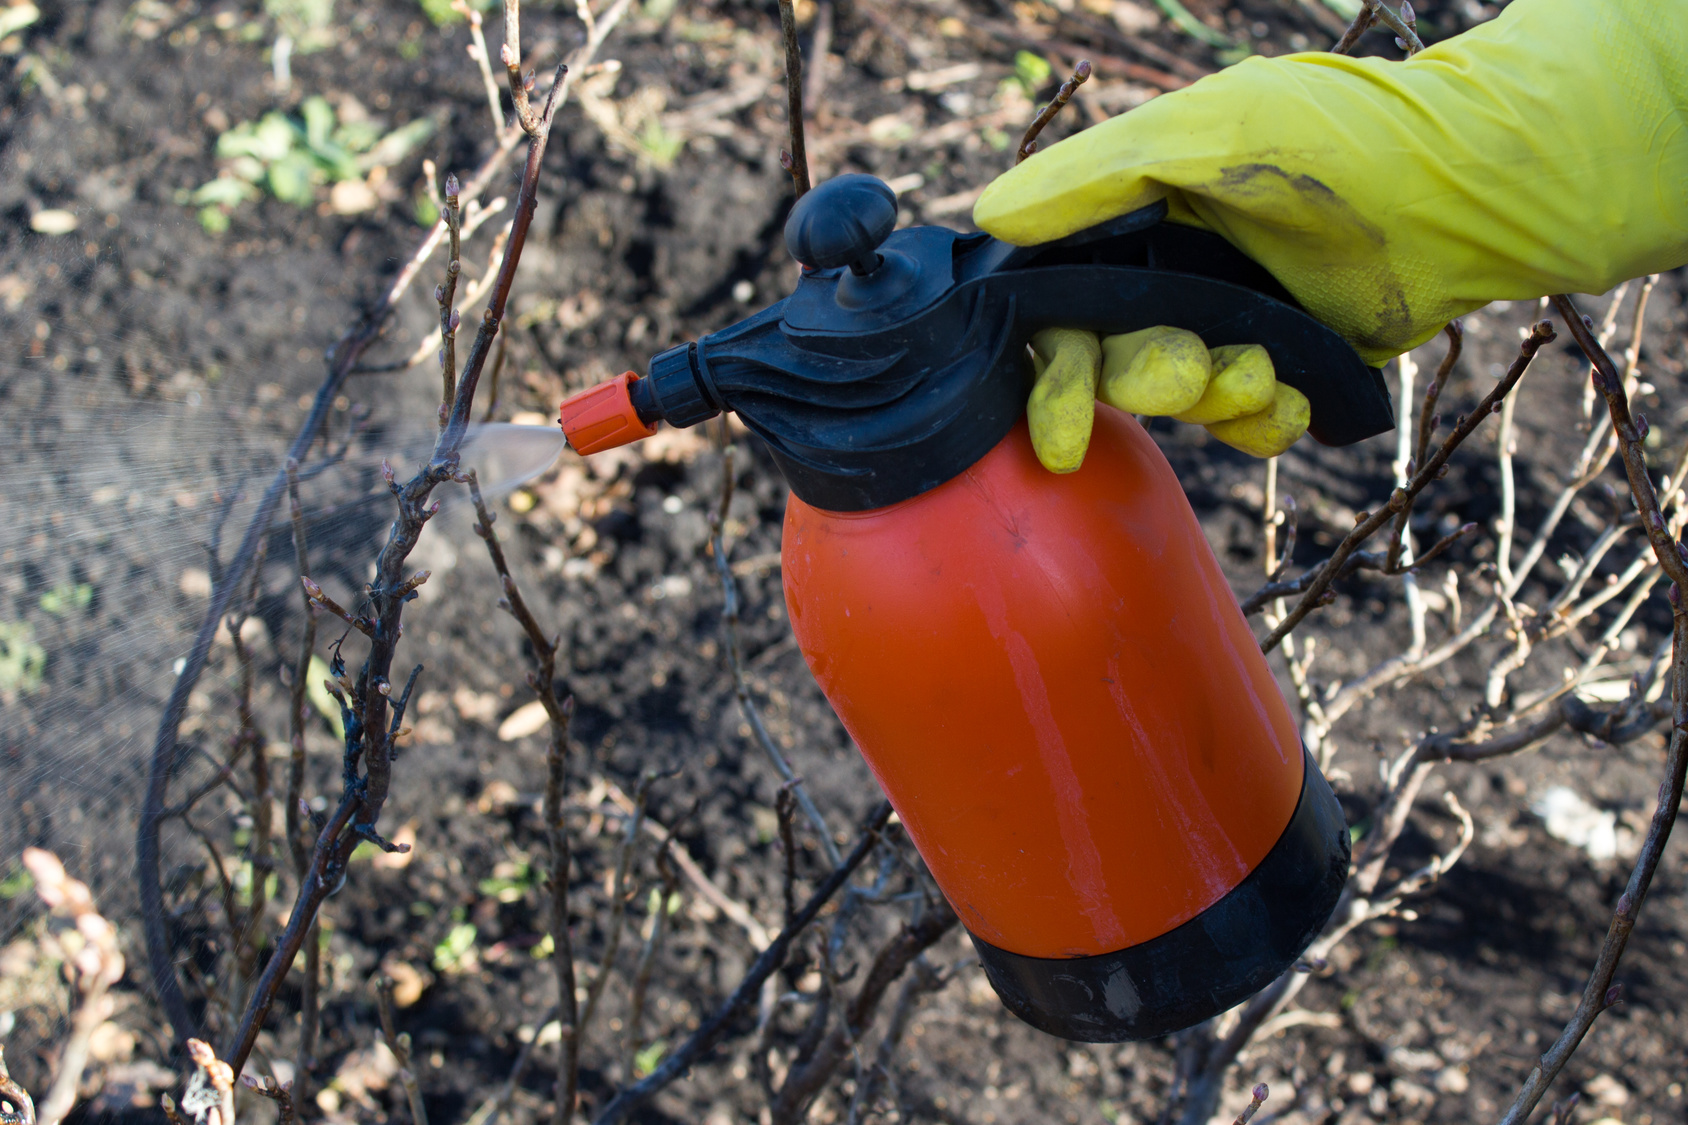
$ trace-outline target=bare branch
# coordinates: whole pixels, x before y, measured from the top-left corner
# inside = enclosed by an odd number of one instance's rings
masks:
[[[1601,1013],[1620,999],[1612,981],[1678,813],[1688,764],[1688,612],[1684,611],[1680,592],[1688,582],[1688,567],[1667,529],[1646,465],[1643,443],[1645,434],[1631,417],[1624,379],[1568,296],[1554,296],[1553,303],[1592,364],[1595,390],[1604,396],[1629,479],[1631,494],[1658,562],[1673,584],[1669,593],[1673,612],[1671,736],[1655,813],[1624,892],[1620,895],[1605,939],[1577,1007],[1558,1039],[1539,1059],[1502,1120],[1502,1125],[1523,1125]]]
[[[29,1093],[19,1084],[12,1079],[4,1061],[4,1047],[0,1044],[0,1101],[10,1106],[9,1110],[0,1107],[0,1125],[36,1125],[35,1108]]]
[[[1092,65],[1088,59],[1080,59],[1071,77],[1060,86],[1054,98],[1041,110],[1027,129],[1016,151],[1015,164],[1019,164],[1037,151],[1039,135],[1069,101],[1083,83],[1091,77]]]
[[[843,1014],[844,1019],[827,1034],[809,1054],[807,1061],[793,1066],[770,1109],[774,1125],[794,1125],[802,1119],[810,1102],[827,1083],[873,1021],[885,993],[911,963],[958,924],[955,913],[941,896],[933,896],[917,921],[905,925],[877,953],[867,973]]]
[[[570,846],[562,813],[565,798],[568,737],[574,706],[572,697],[559,699],[556,692],[556,666],[560,638],[548,637],[524,599],[511,572],[494,527],[495,517],[485,503],[474,469],[465,474],[478,520],[473,529],[485,542],[504,594],[498,603],[519,622],[534,651],[535,666],[526,679],[546,711],[550,733],[547,755],[547,779],[543,808],[550,861],[549,885],[550,893],[549,930],[552,941],[552,958],[558,981],[558,1015],[562,1034],[555,1091],[554,1125],[566,1125],[572,1118],[577,1092],[579,1058],[583,1037],[576,999],[573,950],[569,926],[568,886],[571,863]],[[495,1109],[507,1102],[516,1080],[514,1071],[505,1094],[494,1103]]]
[[[594,1119],[594,1125],[615,1125],[658,1092],[682,1076],[726,1038],[736,1018],[756,999],[765,981],[784,964],[793,941],[809,925],[877,845],[879,835],[891,814],[890,802],[881,802],[869,819],[848,855],[831,871],[793,919],[761,953],[733,992],[679,1048],[665,1059],[650,1076],[619,1091]]]
[[[428,1119],[413,1068],[410,1037],[408,1033],[396,1033],[393,1015],[393,981],[385,975],[379,975],[372,983],[376,995],[381,1034],[383,1039],[399,1064],[398,1077],[405,1091],[412,1117],[413,1125],[428,1125]]]
[[[1346,537],[1300,601],[1260,643],[1261,651],[1269,651],[1317,606],[1350,557],[1365,541],[1405,507],[1408,501],[1439,477],[1450,456],[1497,406],[1522,376],[1539,349],[1556,337],[1544,320],[1533,326],[1511,367],[1471,414],[1459,420],[1453,431],[1436,452],[1419,468],[1406,487],[1395,489],[1388,502],[1376,512],[1361,514],[1353,531]]]
[[[789,129],[791,148],[789,154],[781,152],[781,163],[791,176],[797,197],[801,198],[811,187],[810,174],[806,155],[802,57],[798,39],[794,0],[778,0],[785,61],[785,79],[787,91]]]
[[[29,1104],[28,1095],[11,1082],[0,1059],[0,1095],[13,1103],[14,1110],[43,1125],[59,1125],[74,1108],[96,1028],[111,1016],[115,1006],[108,990],[124,975],[125,963],[114,927],[96,910],[87,885],[69,876],[58,856],[33,846],[24,850],[22,862],[34,880],[36,893],[43,903],[82,940],[60,950],[77,995],[71,1019],[71,1032],[60,1054],[58,1074],[38,1109]]]
[[[822,851],[831,866],[836,867],[840,861],[839,852],[823,817],[765,725],[751,692],[742,657],[739,593],[725,542],[725,521],[734,490],[734,448],[728,444],[723,450],[722,490],[716,511],[710,514],[711,548],[723,592],[722,616],[726,635],[728,660],[734,680],[736,698],[757,742],[761,746],[785,784],[791,789],[805,815],[817,833]]]
[[[293,1099],[294,1082],[279,1083],[271,1075],[256,1079],[248,1075],[242,1075],[241,1081],[244,1086],[260,1096],[275,1102],[277,1107],[279,1125],[296,1125],[297,1117]]]

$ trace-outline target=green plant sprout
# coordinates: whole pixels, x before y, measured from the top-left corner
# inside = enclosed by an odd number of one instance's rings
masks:
[[[452,0],[419,0],[419,4],[423,12],[436,27],[446,28],[463,21],[464,16],[453,7]],[[471,6],[480,11],[487,11],[495,6],[496,0],[469,0]]]
[[[458,923],[453,926],[444,940],[434,947],[433,967],[438,972],[449,972],[459,967],[469,955],[474,946],[478,930],[472,923]]]
[[[1028,99],[1035,101],[1040,91],[1051,82],[1053,74],[1052,64],[1044,57],[1030,51],[1020,50],[1015,55],[1013,81],[1019,85]]]
[[[67,616],[74,610],[85,610],[91,604],[93,589],[90,584],[65,582],[56,586],[39,599],[40,609],[58,618]]]
[[[537,881],[527,862],[516,862],[500,866],[504,874],[481,880],[478,885],[479,894],[497,899],[500,903],[507,904],[521,901]]]
[[[0,880],[0,901],[8,901],[33,889],[34,881],[28,870],[18,865],[9,875]]]
[[[634,1071],[639,1078],[651,1074],[661,1062],[666,1050],[666,1040],[659,1039],[650,1043],[638,1051],[634,1057]]]
[[[365,185],[367,198],[373,201],[376,173],[402,160],[433,133],[435,124],[424,117],[384,134],[377,125],[357,112],[336,111],[322,96],[314,96],[302,102],[297,120],[275,110],[255,122],[242,122],[219,136],[215,150],[221,167],[218,177],[195,190],[188,201],[199,208],[198,219],[209,233],[218,234],[228,229],[231,212],[244,201],[260,197],[263,188],[280,201],[304,208],[316,201],[320,187],[353,182]]]
[[[289,50],[301,54],[310,53],[331,46],[335,39],[333,23],[333,0],[265,0],[265,9],[275,22],[278,34],[290,41]]]
[[[0,622],[0,700],[9,704],[18,695],[32,693],[40,688],[47,659],[45,650],[35,642],[33,627],[25,622]]]

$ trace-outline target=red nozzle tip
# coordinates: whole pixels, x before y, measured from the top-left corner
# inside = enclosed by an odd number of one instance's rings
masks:
[[[617,377],[569,397],[561,404],[559,421],[569,445],[581,455],[589,455],[651,436],[656,432],[655,426],[648,425],[640,419],[631,401],[630,387],[639,377],[629,370]]]

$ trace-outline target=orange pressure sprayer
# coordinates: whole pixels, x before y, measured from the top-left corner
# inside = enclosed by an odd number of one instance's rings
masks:
[[[645,379],[629,373],[564,402],[561,424],[583,455],[732,410],[763,439],[791,485],[781,550],[787,607],[802,653],[975,943],[990,980],[1009,1009],[1037,1028],[1080,1041],[1158,1037],[1234,1006],[1291,966],[1326,921],[1346,878],[1350,837],[1334,794],[1302,748],[1294,722],[1170,466],[1134,418],[1100,404],[1085,463],[1071,475],[1048,474],[1034,457],[1023,415],[1032,373],[1025,346],[1036,330],[1059,325],[1115,333],[1166,324],[1193,330],[1209,344],[1263,343],[1281,379],[1308,395],[1316,439],[1345,445],[1394,425],[1383,381],[1340,338],[1305,314],[1269,275],[1213,234],[1162,222],[1163,205],[1030,249],[932,226],[895,230],[895,194],[872,176],[844,175],[818,186],[795,205],[784,234],[803,271],[793,295],[736,325],[655,356]]]

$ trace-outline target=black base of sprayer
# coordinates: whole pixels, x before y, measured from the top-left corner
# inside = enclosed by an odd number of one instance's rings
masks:
[[[1350,836],[1343,812],[1325,778],[1308,756],[1299,805],[1277,844],[1244,880],[1201,914],[1163,935],[1113,953],[1069,959],[1034,958],[1005,951],[970,934],[992,985],[1009,1011],[1040,1030],[1072,1041],[1113,1042],[1154,1038],[1187,1028],[1225,1011],[1265,987],[1292,966],[1325,925],[1346,882],[1350,856]]]

